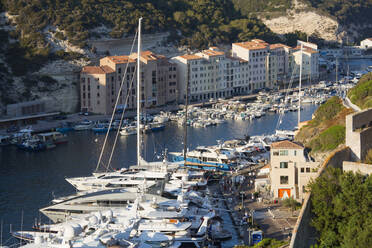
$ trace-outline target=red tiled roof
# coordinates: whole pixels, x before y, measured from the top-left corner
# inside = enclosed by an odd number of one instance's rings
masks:
[[[184,54],[186,55],[181,55],[180,57],[185,59],[188,60],[194,60],[201,59],[203,58],[197,55],[191,54]]]
[[[222,51],[218,51],[209,49],[210,50],[203,50],[203,51],[202,53],[209,56],[220,56],[226,54]]]
[[[275,44],[270,45],[270,49],[283,48],[291,48],[289,46],[279,43]]]
[[[233,44],[244,48],[250,50],[255,50],[266,49],[269,45],[269,44],[261,40],[256,39],[249,42],[247,42],[233,43]]]
[[[305,148],[301,145],[294,142],[288,141],[289,140],[286,140],[277,142],[271,144],[271,148],[276,149],[301,149]]]
[[[113,63],[118,64],[123,64],[136,62],[136,60],[129,57],[130,56],[124,55],[120,55],[122,56],[108,56],[107,58],[113,62]]]
[[[108,66],[104,65],[106,66],[87,66],[83,67],[81,73],[94,74],[104,74],[116,72],[113,69]]]

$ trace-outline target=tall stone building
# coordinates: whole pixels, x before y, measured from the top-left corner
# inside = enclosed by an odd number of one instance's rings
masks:
[[[118,108],[136,109],[137,75],[136,71],[137,59],[137,54],[134,53],[128,56],[110,56],[102,58],[99,66],[87,66],[82,69],[80,77],[81,101],[81,110],[95,113],[106,114],[112,113],[118,96]],[[149,51],[143,51],[140,58],[141,62],[141,106],[147,108],[161,106],[176,100],[177,94],[177,68],[176,64],[172,63],[163,55],[157,55]]]

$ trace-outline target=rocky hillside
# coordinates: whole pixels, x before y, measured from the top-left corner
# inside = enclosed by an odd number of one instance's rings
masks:
[[[276,0],[265,0],[261,1],[257,4],[252,0],[234,0],[243,13],[249,14],[254,12],[272,31],[279,34],[283,34],[291,32],[300,31],[304,32],[309,36],[319,37],[327,41],[348,42],[357,42],[363,38],[372,36],[372,19],[369,17],[372,12],[372,0]]]
[[[301,128],[295,138],[295,140],[304,144],[309,149],[310,149],[313,156],[319,159],[323,158],[326,154],[345,142],[345,116],[353,112],[353,110],[344,107],[340,98],[336,97],[332,97],[327,102],[323,104],[315,111],[313,119],[305,126]]]

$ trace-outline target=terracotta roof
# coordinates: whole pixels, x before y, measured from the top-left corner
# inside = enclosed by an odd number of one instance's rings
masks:
[[[279,43],[275,44],[270,45],[270,49],[283,48],[291,48],[289,46]]]
[[[372,38],[368,38],[366,39],[372,41]]]
[[[271,148],[276,149],[303,149],[305,148],[301,145],[294,142],[288,141],[289,140],[286,140],[277,142],[271,144]]]
[[[113,69],[108,66],[104,65],[106,66],[87,66],[83,67],[81,73],[94,74],[104,74],[116,72]]]
[[[267,164],[261,168],[260,169],[260,170],[270,168],[270,164]]]
[[[261,40],[253,40],[249,42],[233,43],[233,45],[236,45],[244,48],[250,50],[255,50],[266,49],[269,45],[269,44]]]
[[[225,54],[224,52],[220,51],[213,50],[209,49],[210,50],[203,50],[203,51],[202,53],[209,56],[220,56]]]
[[[194,60],[201,59],[203,58],[197,55],[191,54],[186,54],[184,55],[178,56],[187,60]]]
[[[303,47],[303,52],[312,53],[318,53],[318,51],[307,47]],[[300,50],[301,48],[301,46],[297,46],[292,49],[294,50]]]
[[[136,62],[136,60],[129,57],[130,56],[124,55],[120,55],[122,56],[108,56],[107,58],[116,64],[123,64]]]
[[[141,58],[147,61],[151,61],[160,59],[164,59],[167,58],[163,55],[159,55],[152,53],[154,52],[148,51],[142,51],[141,54]],[[136,60],[137,56],[137,53],[133,53],[129,56],[129,58]]]

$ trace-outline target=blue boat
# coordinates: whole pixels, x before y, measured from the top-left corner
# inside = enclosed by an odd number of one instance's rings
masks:
[[[237,166],[236,157],[233,153],[225,149],[216,148],[197,147],[195,150],[187,152],[186,161],[185,166],[193,168],[207,170],[230,171]],[[173,162],[179,162],[184,161],[183,153],[171,152],[169,154]]]
[[[146,125],[144,129],[145,133],[154,132],[161,131],[165,129],[165,124],[161,123],[152,122],[154,123],[150,123]]]
[[[98,124],[96,125],[92,128],[91,129],[94,133],[99,134],[103,134],[108,132],[108,125],[104,124]]]
[[[45,143],[41,142],[39,139],[35,138],[29,138],[20,143],[16,145],[17,147],[18,148],[22,150],[36,152],[46,150],[47,147]]]

